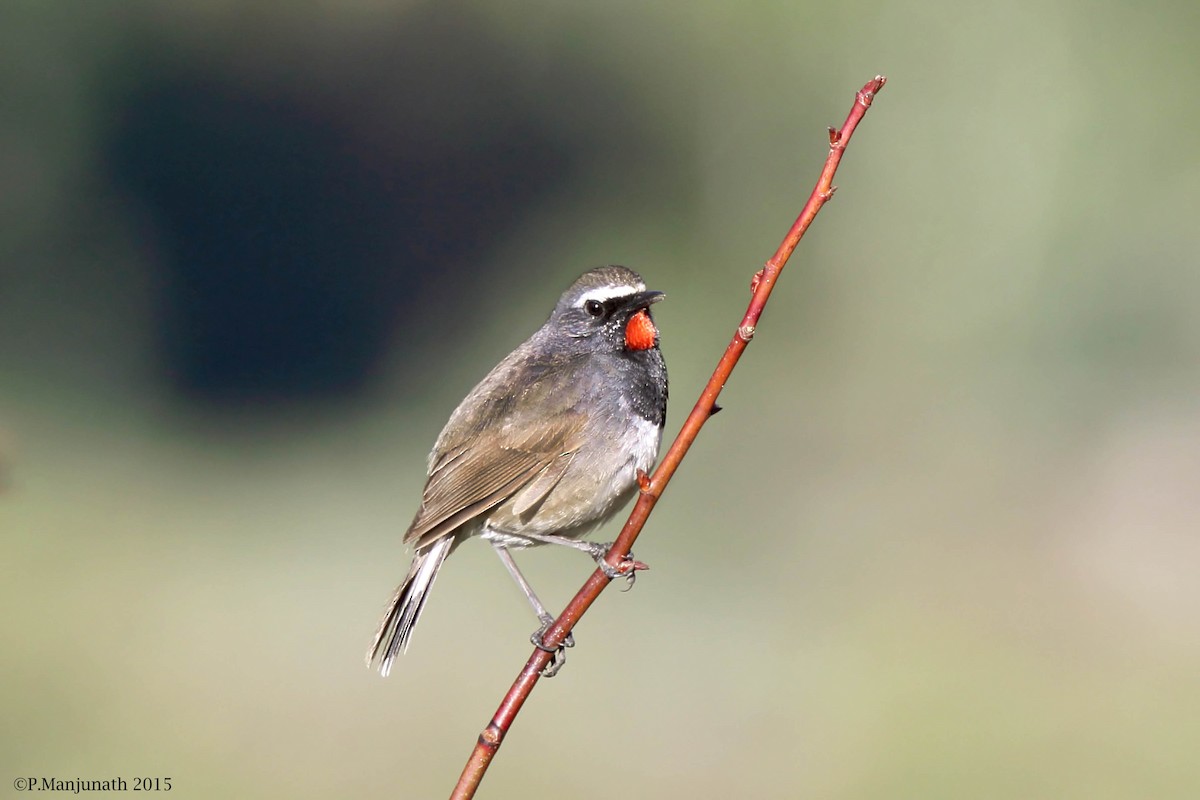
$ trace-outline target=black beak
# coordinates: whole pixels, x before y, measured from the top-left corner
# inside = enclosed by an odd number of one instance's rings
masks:
[[[651,305],[660,301],[666,296],[663,292],[657,291],[645,291],[627,297],[621,304],[623,308],[628,309],[639,310],[647,308]]]

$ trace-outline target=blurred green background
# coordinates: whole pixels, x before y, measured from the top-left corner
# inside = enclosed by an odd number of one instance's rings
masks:
[[[483,797],[1192,798],[1200,796],[1200,252],[1197,242],[1200,6],[1194,3],[544,3],[500,3],[6,3],[0,11],[0,459],[4,463],[1,777],[171,776],[180,797],[438,797],[447,795],[474,740],[527,655],[532,616],[487,546],[464,546],[442,575],[412,649],[386,682],[362,667],[362,653],[409,556],[399,541],[420,497],[425,455],[447,415],[474,382],[543,320],[563,286],[590,265],[627,263],[670,298],[655,309],[672,378],[672,437],[745,309],[748,281],[794,219],[857,89],[879,71],[892,79],[853,142],[830,203],[786,272],[755,341],[636,549],[653,567],[629,594],[607,593],[580,626],[567,669],[535,692],[484,784]],[[521,559],[542,596],[559,608],[591,570],[576,553],[537,551]]]

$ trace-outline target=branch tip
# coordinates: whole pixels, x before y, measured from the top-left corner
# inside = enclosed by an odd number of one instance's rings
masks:
[[[887,83],[887,77],[878,74],[874,79],[866,84],[857,94],[857,102],[865,108],[869,108],[875,96]]]

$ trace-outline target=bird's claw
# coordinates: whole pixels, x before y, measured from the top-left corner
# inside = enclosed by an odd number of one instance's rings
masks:
[[[628,553],[617,566],[611,565],[605,558],[615,542],[603,543],[592,543],[590,552],[602,573],[611,580],[621,577],[626,578],[627,586],[623,591],[628,591],[633,585],[636,579],[636,572],[649,569],[648,564],[635,560],[632,552]]]
[[[554,617],[547,615],[540,617],[542,624],[530,637],[531,643],[537,648],[552,655],[551,661],[543,669],[541,673],[543,677],[554,677],[566,662],[565,649],[576,646],[572,633],[568,633],[562,643],[556,647],[546,646],[544,638],[547,631],[554,621]]]

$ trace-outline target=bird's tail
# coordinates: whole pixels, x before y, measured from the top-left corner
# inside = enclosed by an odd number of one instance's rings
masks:
[[[395,657],[406,649],[438,572],[454,544],[454,536],[446,536],[438,539],[426,548],[418,550],[414,557],[407,576],[396,590],[376,633],[373,643],[366,656],[366,662],[369,669],[378,660],[380,675],[388,676]]]

